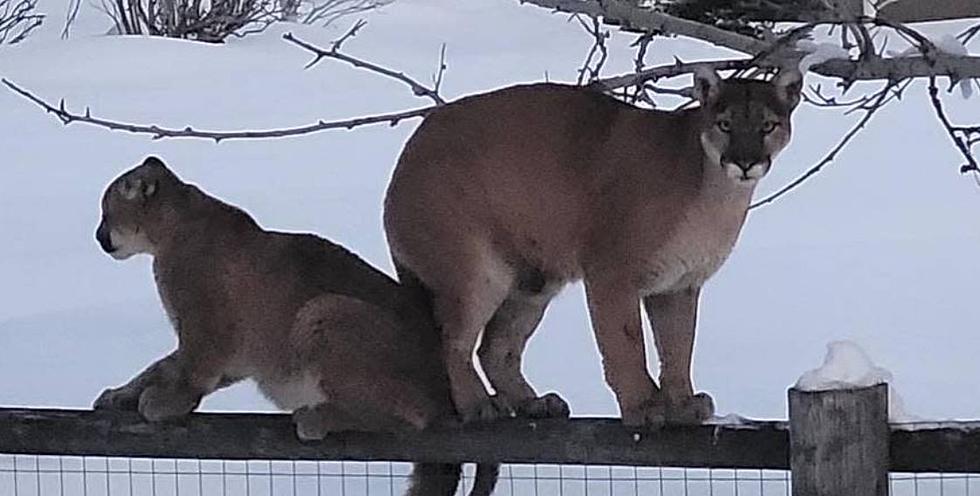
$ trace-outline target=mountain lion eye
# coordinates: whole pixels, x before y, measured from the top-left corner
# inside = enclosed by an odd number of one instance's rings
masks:
[[[731,131],[731,121],[729,120],[718,120],[717,123],[718,128],[723,132],[727,133]]]
[[[774,121],[768,121],[763,124],[762,128],[762,132],[766,134],[771,133],[778,125],[778,123]]]

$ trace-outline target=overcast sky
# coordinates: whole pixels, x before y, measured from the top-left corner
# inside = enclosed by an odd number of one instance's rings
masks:
[[[828,341],[853,338],[882,366],[890,369],[911,413],[933,418],[980,417],[977,383],[980,378],[977,290],[980,277],[980,186],[957,172],[961,161],[932,114],[922,84],[911,87],[904,101],[882,111],[838,160],[796,192],[751,214],[733,255],[704,291],[695,362],[696,385],[714,396],[719,412],[771,418],[785,417],[785,390],[806,370],[819,364]],[[391,273],[380,220],[383,193],[399,150],[418,122],[334,132],[282,140],[216,143],[186,140],[154,140],[81,125],[65,126],[5,89],[0,101],[0,405],[87,407],[103,387],[120,384],[175,344],[155,294],[147,257],[118,262],[102,254],[93,238],[101,192],[111,178],[155,153],[187,180],[250,212],[266,228],[315,232],[345,245]],[[307,53],[278,39],[284,27],[217,47],[179,41],[99,36],[109,26],[98,11],[87,6],[71,40],[58,40],[62,0],[41,0],[50,24],[22,46],[0,48],[0,74],[55,102],[63,96],[75,110],[90,106],[94,114],[139,122],[224,129],[267,128],[409,108],[421,104],[400,84],[329,61],[305,72]],[[369,26],[345,46],[349,52],[428,80],[436,65],[440,43],[447,43],[449,62],[443,93],[450,98],[513,84],[543,80],[572,81],[590,42],[577,24],[538,8],[506,0],[403,0],[368,17]],[[554,301],[527,354],[525,372],[540,390],[559,390],[577,415],[616,415],[615,401],[604,384],[580,286],[575,285]],[[794,117],[794,139],[761,186],[760,194],[776,189],[817,161],[856,118],[803,106]],[[726,53],[687,39],[655,41],[647,63],[721,56]],[[207,409],[271,409],[249,384],[214,395],[204,403]],[[615,35],[607,74],[617,74],[631,68],[630,36]],[[957,94],[944,96],[953,117],[965,121],[980,115],[980,99],[965,101]],[[291,28],[305,39],[325,44],[347,25],[331,29]],[[956,32],[955,26],[939,26],[933,32]]]

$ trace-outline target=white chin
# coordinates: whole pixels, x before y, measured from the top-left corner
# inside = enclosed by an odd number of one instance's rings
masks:
[[[729,164],[724,166],[727,176],[739,185],[750,186],[755,185],[765,174],[765,170],[760,166],[751,167],[747,173],[737,166],[733,164]]]
[[[116,260],[125,260],[139,253],[139,252],[128,251],[122,250],[117,250],[108,254]]]

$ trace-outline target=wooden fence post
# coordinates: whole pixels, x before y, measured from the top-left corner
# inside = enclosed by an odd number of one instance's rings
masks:
[[[888,496],[888,480],[889,458],[888,392],[886,383],[867,388],[810,392],[793,389],[789,391],[790,439],[790,462],[792,473],[792,496]]]

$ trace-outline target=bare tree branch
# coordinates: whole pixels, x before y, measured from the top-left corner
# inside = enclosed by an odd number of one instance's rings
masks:
[[[953,125],[946,114],[939,96],[939,90],[936,83],[936,78],[931,78],[928,89],[931,101],[938,118],[946,130],[949,136],[959,151],[966,160],[966,164],[962,165],[960,169],[961,173],[976,173],[980,172],[980,166],[977,159],[972,152],[972,146],[976,145],[980,136],[980,126],[965,127]]]
[[[15,92],[31,101],[49,113],[54,115],[66,125],[76,122],[81,122],[113,130],[150,135],[153,139],[170,138],[198,138],[209,139],[219,142],[224,140],[243,139],[277,138],[302,135],[332,129],[347,129],[374,124],[385,123],[394,126],[407,119],[423,117],[440,105],[435,105],[398,112],[334,121],[320,121],[304,126],[258,131],[212,131],[198,130],[189,126],[181,129],[164,127],[155,125],[140,125],[94,117],[87,107],[84,114],[69,112],[63,99],[57,108],[6,79],[0,79],[2,83]]]
[[[669,15],[622,0],[519,0],[523,3],[529,3],[559,12],[588,15],[594,18],[602,17],[645,32],[662,32],[695,38],[757,57],[756,64],[764,68],[779,68],[798,60],[805,54],[798,51],[792,43],[785,44],[777,50],[772,49],[781,42],[773,43]],[[910,77],[926,77],[954,74],[961,78],[980,78],[980,57],[954,56],[938,52],[931,61],[920,57],[888,58],[862,51],[862,60],[835,59],[813,66],[810,70],[823,76],[842,79],[847,83],[863,80],[887,80],[894,81]],[[886,26],[906,35],[915,34],[920,41],[928,39],[907,27],[880,19],[856,18],[855,23]],[[805,30],[817,25],[840,21],[811,22],[795,30]],[[790,38],[783,35],[782,40]]]
[[[447,47],[446,43],[443,43],[440,48],[440,54],[438,67],[436,72],[433,76],[433,85],[432,89],[435,94],[439,95],[447,67],[446,56],[446,51]]]
[[[301,21],[304,24],[316,24],[322,26],[327,26],[344,17],[380,8],[392,2],[394,0],[279,0],[289,5],[290,10],[288,20],[299,15],[301,10],[306,11]],[[308,5],[310,10],[301,9],[301,5]]]
[[[283,4],[276,0],[212,0],[205,2],[201,0],[101,0],[100,8],[113,22],[116,31],[120,34],[145,34],[217,43],[223,42],[229,36],[241,37],[249,34],[261,32],[284,17]],[[67,38],[76,19],[82,0],[70,0],[62,37]]]
[[[308,64],[307,69],[325,58],[335,59],[397,80],[409,86],[415,95],[429,98],[435,103],[431,106],[384,114],[332,121],[321,120],[316,123],[295,127],[257,131],[215,131],[197,130],[190,126],[181,129],[164,127],[151,124],[135,124],[92,116],[87,107],[84,114],[69,112],[63,99],[56,107],[5,78],[0,81],[10,89],[55,116],[65,125],[80,122],[109,129],[139,134],[149,134],[153,139],[170,138],[200,138],[216,140],[275,138],[302,135],[332,129],[346,129],[380,123],[387,123],[393,126],[407,119],[423,117],[446,102],[438,93],[446,67],[445,56],[445,45],[441,48],[439,66],[434,79],[434,88],[429,88],[403,74],[357,58],[341,53],[340,49],[345,42],[353,37],[366,24],[360,21],[333,43],[328,51],[298,39],[288,33],[283,36],[286,40],[314,53],[316,58]]]
[[[865,112],[863,117],[848,131],[833,149],[821,160],[800,176],[774,193],[752,204],[749,208],[754,209],[773,202],[798,187],[821,170],[835,159],[837,155],[866,125],[877,111],[884,107],[890,100],[890,94],[894,100],[892,89],[895,83],[886,83],[885,87],[877,93],[873,103],[866,107],[857,107]]]
[[[579,85],[586,83],[590,83],[598,79],[602,69],[608,57],[608,53],[606,41],[610,36],[609,30],[603,30],[601,24],[598,19],[591,18],[591,24],[583,19],[582,16],[575,15],[573,16],[590,35],[593,39],[593,43],[581,68],[579,69],[576,83]]]
[[[961,33],[957,35],[957,39],[965,45],[969,43],[980,31],[980,24],[976,24]]]
[[[0,0],[0,44],[15,44],[25,39],[31,32],[42,24],[45,16],[36,12],[37,0]]]
[[[82,4],[82,0],[70,0],[64,26],[61,35],[62,39],[68,39],[70,35],[70,30],[76,20]]]
[[[320,48],[294,37],[290,32],[283,35],[284,39],[314,54],[315,58],[305,67],[310,68],[326,58],[342,61],[355,67],[365,69],[397,80],[410,87],[414,95],[428,98],[438,105],[446,104],[445,100],[439,95],[436,88],[429,88],[400,72],[394,71],[352,56],[347,55],[339,51],[341,46],[344,41],[354,36],[364,24],[361,20],[341,38],[333,43],[331,48],[327,50]]]
[[[612,90],[620,88],[638,85],[645,82],[654,82],[661,79],[674,77],[690,73],[700,68],[713,69],[717,71],[745,69],[751,65],[751,58],[741,60],[726,60],[691,62],[682,62],[678,60],[676,63],[657,66],[646,69],[640,72],[598,79],[592,82],[592,86],[598,87],[607,90]]]
[[[764,41],[701,23],[668,15],[652,9],[637,7],[637,3],[621,0],[520,0],[521,3],[527,3],[565,13],[586,15],[595,18],[602,17],[627,27],[647,32],[666,32],[696,38],[713,44],[745,53],[756,53],[768,47],[768,43]]]

